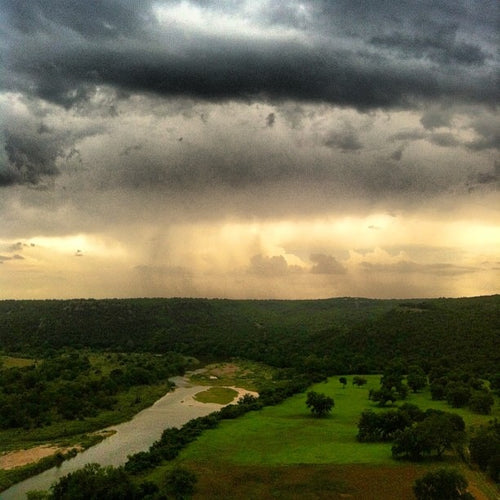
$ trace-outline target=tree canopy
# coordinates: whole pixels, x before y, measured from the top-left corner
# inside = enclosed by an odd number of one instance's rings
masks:
[[[330,413],[334,405],[334,399],[324,394],[315,392],[316,391],[311,391],[307,393],[306,406],[310,409],[313,414],[318,417],[322,417]]]
[[[446,469],[442,468],[428,473],[424,476],[416,480],[413,489],[417,500],[453,500],[457,499],[470,500],[475,498],[467,490],[468,483],[465,477],[460,473],[453,469]]]

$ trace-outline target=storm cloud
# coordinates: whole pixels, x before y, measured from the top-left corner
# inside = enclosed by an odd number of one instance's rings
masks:
[[[492,0],[480,4],[453,0],[388,2],[383,0],[288,1],[161,1],[0,0],[0,55],[3,67],[0,94],[0,249],[5,297],[178,295],[244,297],[312,297],[351,294],[381,296],[461,295],[496,291],[498,273],[480,263],[498,261],[498,227],[500,122],[497,107],[499,95],[498,4]],[[402,275],[411,277],[411,283],[401,283]]]
[[[49,2],[35,1],[21,4],[12,0],[2,0],[2,20],[6,86],[9,90],[26,92],[65,106],[72,106],[87,99],[94,86],[108,85],[126,93],[143,92],[166,96],[184,96],[218,101],[230,99],[323,102],[362,109],[409,107],[418,99],[433,101],[445,98],[457,101],[494,104],[498,97],[498,56],[494,49],[497,6],[494,1],[484,1],[478,10],[471,3],[433,2],[417,8],[413,2],[291,2],[287,8],[278,8],[271,2],[213,3],[106,1],[96,5],[76,0]],[[367,26],[366,14],[374,15]]]

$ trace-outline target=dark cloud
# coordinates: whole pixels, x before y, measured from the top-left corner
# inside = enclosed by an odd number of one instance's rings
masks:
[[[58,128],[48,126],[36,116],[43,113],[28,101],[28,113],[17,112],[12,110],[8,110],[1,125],[2,133],[0,140],[0,146],[3,150],[3,154],[0,154],[0,187],[16,184],[26,184],[34,186],[38,189],[44,189],[43,185],[37,186],[42,179],[54,177],[60,174],[59,161],[75,158],[81,163],[80,152],[74,146],[75,142],[86,137],[103,132],[102,126],[88,125],[81,129],[71,129],[64,123]],[[49,113],[45,110],[45,114]]]
[[[7,185],[15,183],[29,183],[36,184],[42,176],[55,176],[59,171],[56,165],[56,160],[62,154],[61,143],[54,138],[51,141],[40,137],[25,130],[5,130],[5,150],[7,154],[8,161],[5,165],[0,165],[0,185]]]
[[[474,151],[480,151],[490,149],[500,149],[500,120],[490,116],[478,118],[473,125],[474,130],[477,136],[474,140],[466,143],[466,147]]]
[[[441,26],[435,26],[431,34],[419,35],[408,35],[405,33],[395,32],[390,35],[385,35],[373,37],[371,41],[373,45],[395,50],[402,55],[411,56],[418,59],[424,58],[439,64],[444,64],[457,63],[460,65],[480,65],[484,63],[486,55],[479,46],[457,40],[457,25],[443,25]]]
[[[403,153],[405,148],[405,146],[403,145],[395,150],[390,156],[390,159],[397,161],[400,161],[402,158]]]
[[[227,216],[284,218],[337,211],[358,212],[376,207],[404,209],[456,193],[469,180],[474,186],[495,184],[487,168],[499,135],[493,112],[472,103],[493,103],[498,96],[496,52],[490,50],[497,35],[490,21],[494,3],[486,1],[482,13],[452,1],[424,2],[352,1],[320,2],[255,2],[249,12],[243,13],[241,2],[142,2],[115,0],[93,3],[69,0],[23,2],[0,0],[0,41],[4,89],[16,92],[0,96],[14,118],[5,119],[0,155],[0,185],[27,184],[31,189],[12,189],[8,208],[14,213],[18,195],[32,235],[74,231],[139,220],[157,220],[162,213],[168,221]],[[259,257],[253,271],[269,266],[278,271],[285,258]],[[455,161],[438,147],[463,147]],[[175,7],[187,12],[185,20],[167,17]],[[188,11],[197,4],[203,27]],[[28,238],[11,224],[12,238]],[[166,18],[154,17],[156,8],[166,8]],[[327,269],[326,261],[314,262],[314,269]],[[421,149],[410,141],[426,140]],[[364,113],[382,106],[386,111]],[[397,113],[403,106],[414,111]],[[467,110],[455,120],[457,110]],[[470,157],[478,150],[477,162]],[[464,148],[463,137],[471,139]]]
[[[469,191],[473,191],[477,188],[490,185],[500,187],[500,161],[495,161],[493,169],[490,171],[485,171],[476,173],[470,176],[467,186],[469,187]]]
[[[426,110],[422,116],[420,121],[424,128],[432,130],[432,129],[441,127],[445,127],[449,126],[451,122],[452,114],[451,110],[439,109],[434,108]]]
[[[276,119],[275,114],[276,113],[269,113],[266,118],[266,124],[268,127],[272,127],[274,124]]]
[[[487,184],[496,182],[499,180],[497,175],[489,173],[478,173],[477,176],[477,182],[480,184]]]
[[[392,141],[397,141],[401,140],[408,141],[412,141],[424,139],[428,136],[427,132],[419,129],[413,129],[411,130],[403,130],[393,135],[389,139]]]
[[[190,96],[209,100],[260,99],[319,101],[363,109],[413,106],[416,100],[437,100],[445,97],[456,101],[494,103],[498,100],[498,62],[488,50],[495,32],[491,20],[496,11],[494,2],[485,1],[478,13],[451,0],[417,8],[410,2],[372,2],[292,3],[288,6],[269,4],[260,8],[248,21],[255,29],[255,36],[184,26],[171,17],[162,23],[154,16],[154,8],[174,8],[179,2],[157,3],[110,0],[96,4],[77,0],[20,2],[3,0],[1,5],[3,39],[4,85],[7,89],[24,92],[70,107],[88,101],[96,86],[107,85],[126,92],[147,92],[165,96]],[[234,3],[199,3],[202,17],[218,13],[234,20],[249,16]],[[367,14],[373,15],[369,23],[365,22]]]
[[[461,143],[456,139],[454,135],[450,133],[434,133],[429,136],[429,141],[434,144],[443,147],[455,147]]]
[[[319,254],[311,254],[310,259],[314,264],[311,269],[311,273],[316,274],[345,274],[347,271],[345,267],[335,259],[335,257],[329,255]]]
[[[15,0],[2,0],[1,5],[2,11],[13,27],[23,34],[54,34],[63,29],[90,39],[105,39],[142,33],[146,23],[151,21],[151,16],[147,13],[151,2],[145,0],[141,2],[144,9],[142,13],[137,7],[137,2],[129,0],[109,0],[94,3],[65,0],[57,0],[50,2],[42,0],[30,0],[30,2],[19,2]]]
[[[351,126],[347,126],[342,130],[338,131],[334,131],[328,134],[323,143],[326,146],[332,148],[337,148],[344,152],[351,151],[356,151],[362,149],[363,145],[360,141],[356,132]]]

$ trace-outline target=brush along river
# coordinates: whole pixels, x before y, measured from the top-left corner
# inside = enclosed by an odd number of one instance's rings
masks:
[[[207,390],[207,386],[191,385],[185,377],[176,377],[169,380],[175,383],[176,388],[158,400],[150,407],[143,410],[133,417],[130,421],[105,429],[114,432],[111,436],[73,458],[63,462],[59,467],[55,467],[19,483],[0,493],[0,500],[18,500],[26,497],[27,492],[33,490],[47,490],[51,484],[69,473],[81,468],[88,463],[98,463],[104,466],[109,465],[116,466],[123,465],[127,460],[128,455],[147,450],[156,441],[160,438],[163,430],[169,427],[179,427],[193,418],[201,417],[218,410],[224,405],[213,403],[202,403],[195,400],[194,395]],[[239,393],[233,402],[245,394],[257,395],[257,393],[238,388],[230,387]]]

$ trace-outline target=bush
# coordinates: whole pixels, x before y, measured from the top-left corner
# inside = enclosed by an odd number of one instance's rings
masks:
[[[450,383],[446,388],[446,399],[449,405],[455,408],[459,408],[467,405],[469,401],[471,396],[471,392],[469,387],[461,383]]]
[[[415,481],[413,488],[417,500],[444,500],[465,499],[470,500],[475,498],[470,493],[466,491],[468,483],[465,477],[456,470],[448,469],[439,469],[429,473]]]
[[[494,398],[490,392],[482,391],[474,391],[469,401],[469,406],[471,410],[477,413],[486,415],[490,414],[492,405],[494,404]]]
[[[455,447],[461,447],[465,439],[464,424],[463,419],[459,416],[451,413],[429,410],[426,413],[426,418],[410,427],[396,433],[392,449],[392,453],[395,458],[399,458],[403,457],[412,460],[419,460],[425,455],[430,455],[434,452],[438,458],[441,458],[444,452]]]
[[[81,469],[67,475],[63,477],[51,487],[50,498],[54,500],[89,500],[105,498],[108,500],[132,500],[138,497],[138,490],[124,470],[124,468],[102,467],[98,464],[87,464]]]
[[[314,392],[315,391],[311,391],[307,393],[306,405],[316,417],[321,417],[326,415],[330,412],[334,405],[334,399],[323,394]]]
[[[473,462],[477,463],[480,469],[487,472],[492,479],[497,482],[499,481],[500,463],[500,424],[496,420],[489,423],[487,427],[483,426],[479,427],[473,434],[470,440],[469,446],[471,458]]]
[[[166,477],[166,486],[167,492],[173,495],[177,499],[183,499],[190,496],[194,493],[195,485],[197,481],[196,475],[189,470],[179,467],[169,472]]]

